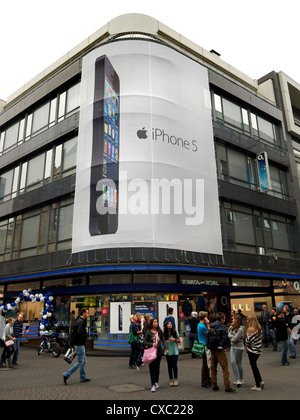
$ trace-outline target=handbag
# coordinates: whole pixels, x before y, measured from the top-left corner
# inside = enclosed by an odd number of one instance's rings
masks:
[[[142,361],[144,364],[149,364],[154,361],[157,357],[157,347],[150,347],[149,349],[145,349],[144,352],[143,356]],[[156,333],[156,345],[158,341],[158,333]]]
[[[139,344],[140,342],[139,336],[133,334],[131,326],[130,327],[130,333],[127,341],[129,345],[130,344],[135,344],[133,343]]]
[[[205,352],[205,345],[200,343],[195,339],[194,344],[192,349],[192,353],[197,354],[195,355],[203,356],[203,355]]]
[[[179,343],[177,343],[178,347],[179,352],[180,351],[184,350],[184,346],[182,341],[181,338]]]
[[[64,360],[69,364],[71,364],[74,359],[75,358],[77,354],[75,350],[76,349],[68,349],[64,357]]]
[[[9,340],[5,342],[5,346],[9,347],[14,345],[14,341],[13,340]]]

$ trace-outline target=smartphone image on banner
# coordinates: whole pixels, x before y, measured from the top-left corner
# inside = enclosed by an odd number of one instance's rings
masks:
[[[95,82],[93,112],[93,137],[91,167],[90,198],[90,219],[89,228],[91,236],[117,233],[118,225],[119,175],[119,155],[120,135],[119,131],[120,123],[120,84],[119,77],[112,65],[107,56],[104,55],[96,59],[95,66]]]
[[[118,305],[118,327],[119,331],[122,331],[123,329],[123,310],[121,305]]]

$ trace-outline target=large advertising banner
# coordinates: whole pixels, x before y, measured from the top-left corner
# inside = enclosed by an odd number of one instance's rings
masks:
[[[101,46],[86,55],[83,59],[77,169],[73,229],[73,253],[102,248],[127,247],[151,247],[175,249],[216,254],[222,254],[222,249],[217,182],[210,99],[207,69],[169,47],[151,41],[123,40]]]

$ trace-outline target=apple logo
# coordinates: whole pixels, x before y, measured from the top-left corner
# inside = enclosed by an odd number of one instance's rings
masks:
[[[138,138],[141,139],[147,139],[147,129],[146,131],[144,126],[142,130],[138,130],[137,133]]]

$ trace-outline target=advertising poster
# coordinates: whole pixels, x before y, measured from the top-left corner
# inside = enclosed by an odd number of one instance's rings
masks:
[[[271,187],[270,173],[269,168],[268,161],[268,157],[266,152],[263,152],[257,155],[257,163],[259,179],[259,183],[260,191],[263,192],[267,191],[272,188]]]
[[[152,318],[155,318],[156,316],[156,302],[150,302],[145,301],[141,302],[136,302],[134,305],[134,314],[139,313],[140,313],[144,316],[146,314],[151,314]]]
[[[80,98],[81,96],[73,233],[72,253],[102,248],[143,247],[153,247],[222,254],[222,248],[217,181],[209,86],[207,69],[176,51],[158,43],[139,40],[123,40],[104,45],[88,53],[83,59]]]
[[[131,309],[131,302],[121,302],[117,303],[113,302],[110,305],[110,334],[129,334],[130,323]]]
[[[168,312],[169,308],[173,308],[173,316],[175,319],[176,330],[178,331],[178,303],[176,302],[167,301],[163,301],[158,303],[159,320],[158,318],[160,328],[164,331],[164,322],[165,318],[169,316]]]

